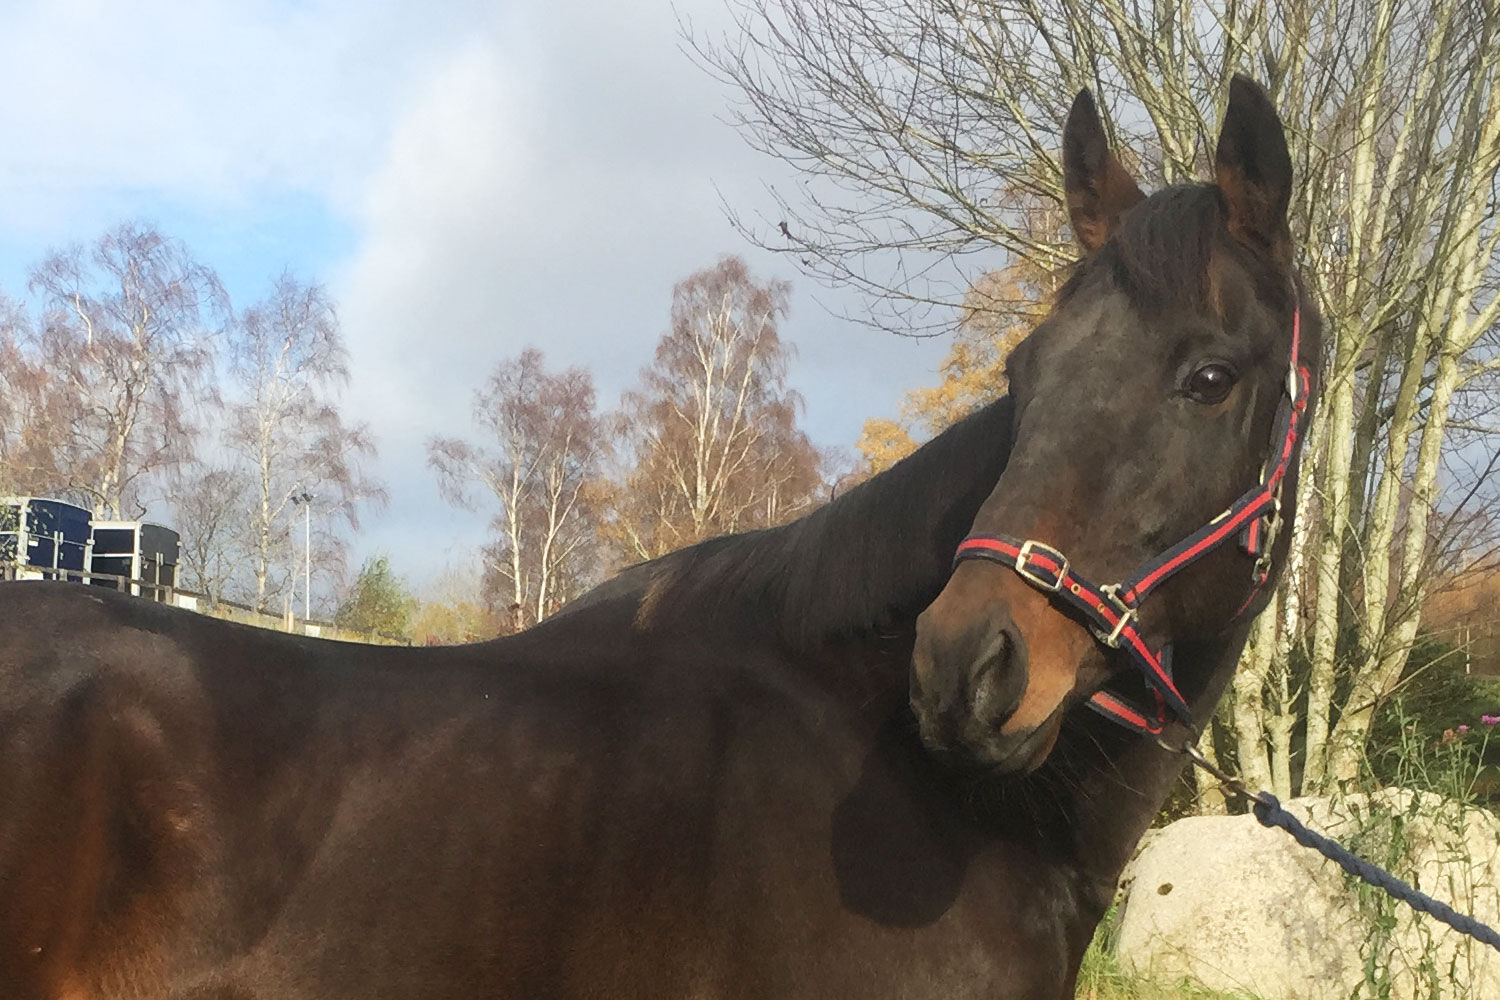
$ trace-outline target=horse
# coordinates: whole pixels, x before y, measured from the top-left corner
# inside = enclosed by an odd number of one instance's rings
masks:
[[[0,995],[10,1000],[310,1000],[314,998],[868,998],[1048,1000],[1072,996],[1081,959],[1127,859],[1183,765],[1160,737],[1208,718],[1285,555],[1299,439],[1316,386],[1320,323],[1295,273],[1286,214],[1293,177],[1280,120],[1257,84],[1233,80],[1210,183],[1172,186],[1146,198],[1109,148],[1092,96],[1079,93],[1062,132],[1066,201],[1082,257],[1044,319],[1009,358],[1009,392],[823,508],[782,527],[713,539],[626,571],[527,632],[457,648],[381,648],[280,635],[77,585],[0,584]]]

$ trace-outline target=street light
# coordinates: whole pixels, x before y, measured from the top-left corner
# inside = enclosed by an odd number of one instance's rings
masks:
[[[317,498],[312,494],[307,492],[293,493],[290,498],[295,506],[301,506],[304,510],[304,621],[310,620],[310,516],[312,503]]]

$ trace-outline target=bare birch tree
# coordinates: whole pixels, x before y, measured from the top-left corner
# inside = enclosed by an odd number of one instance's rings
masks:
[[[64,416],[55,405],[59,400],[52,390],[49,374],[24,349],[31,338],[29,318],[17,303],[0,294],[0,495],[45,492],[66,492],[55,487],[59,478],[56,460],[64,435]]]
[[[714,266],[689,276],[674,289],[670,330],[660,339],[653,364],[642,373],[642,387],[625,395],[618,425],[621,451],[629,465],[617,485],[607,531],[628,559],[647,559],[718,534],[779,523],[810,508],[822,489],[820,455],[796,424],[801,399],[786,386],[788,349],[779,338],[777,325],[786,312],[790,286],[782,281],[756,282],[741,258],[727,256]]]
[[[349,377],[347,357],[335,309],[325,290],[283,273],[266,299],[246,310],[237,323],[230,361],[232,391],[226,440],[245,464],[251,485],[244,515],[248,528],[249,599],[257,609],[266,609],[299,577],[295,552],[300,538],[293,498],[312,497],[319,531],[310,535],[317,552],[307,557],[325,578],[336,578],[342,570],[347,543],[337,526],[358,527],[361,507],[386,502],[384,487],[362,473],[360,462],[376,451],[366,426],[345,423],[336,399]]]
[[[180,564],[178,571],[178,587],[205,596],[212,604],[224,600],[248,570],[253,546],[246,514],[251,508],[251,479],[241,467],[232,464],[220,465],[193,463],[175,475],[171,493],[174,522],[181,530]]]
[[[21,392],[16,376],[23,362],[18,341],[23,314],[10,299],[0,292],[0,494],[16,491],[10,484],[15,481],[18,446],[19,413],[22,407]]]
[[[1287,123],[1299,185],[1292,212],[1303,270],[1328,322],[1329,368],[1300,498],[1296,556],[1276,605],[1263,617],[1234,688],[1233,731],[1246,775],[1283,793],[1326,788],[1355,774],[1374,711],[1401,679],[1448,526],[1463,522],[1461,507],[1494,497],[1451,473],[1461,449],[1494,453],[1493,420],[1482,400],[1496,373],[1500,275],[1496,194],[1500,159],[1500,7],[1494,0],[1367,0],[1329,5],[1290,0],[1193,4],[1084,0],[996,3],[967,0],[730,0],[740,20],[737,37],[696,41],[705,64],[740,90],[739,123],[750,144],[799,166],[808,180],[790,193],[775,191],[763,221],[736,219],[761,245],[788,253],[822,279],[863,287],[885,305],[876,316],[908,325],[930,320],[930,307],[956,305],[989,251],[1051,269],[1069,261],[1068,244],[1036,224],[1038,207],[1061,201],[1058,132],[1070,95],[1088,85],[1110,110],[1118,147],[1145,151],[1139,172],[1163,184],[1201,177],[1229,76],[1241,70],[1266,80]]]
[[[592,379],[585,369],[574,367],[557,374],[548,372],[542,352],[529,348],[514,359],[501,363],[475,397],[473,415],[485,443],[435,437],[428,444],[429,464],[436,473],[445,499],[471,510],[477,502],[469,490],[477,485],[500,505],[493,522],[496,538],[486,551],[485,588],[494,610],[515,629],[539,622],[592,582],[595,573],[594,514],[590,493],[598,474],[603,440]]]
[[[215,352],[214,324],[228,306],[216,275],[190,255],[183,245],[148,226],[129,223],[110,230],[88,247],[77,246],[49,255],[31,273],[30,288],[45,298],[47,307],[34,352],[51,379],[46,405],[68,410],[66,442],[59,449],[60,488],[89,496],[96,513],[119,518],[133,503],[140,510],[146,481],[190,457],[201,406],[215,398],[210,380]]]

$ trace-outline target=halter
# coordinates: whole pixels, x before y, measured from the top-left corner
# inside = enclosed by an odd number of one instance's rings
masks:
[[[1255,557],[1249,594],[1233,617],[1238,618],[1248,609],[1271,575],[1271,552],[1282,525],[1281,511],[1283,483],[1298,454],[1299,437],[1312,382],[1307,368],[1299,363],[1300,307],[1295,307],[1293,316],[1290,363],[1272,434],[1272,449],[1258,483],[1218,516],[1119,583],[1097,585],[1075,572],[1062,552],[1040,541],[987,534],[970,535],[958,546],[953,565],[967,559],[986,559],[1012,569],[1031,586],[1074,607],[1085,619],[1095,638],[1108,648],[1122,650],[1140,672],[1154,703],[1148,707],[1101,689],[1087,702],[1092,709],[1137,732],[1159,735],[1171,716],[1192,727],[1191,710],[1173,680],[1170,644],[1154,651],[1138,631],[1139,602],[1166,580],[1236,535],[1245,552]]]

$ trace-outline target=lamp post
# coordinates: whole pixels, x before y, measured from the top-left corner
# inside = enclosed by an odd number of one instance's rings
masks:
[[[312,503],[317,498],[313,494],[306,492],[292,493],[291,500],[295,506],[301,506],[304,511],[304,622],[310,620],[310,516]]]

